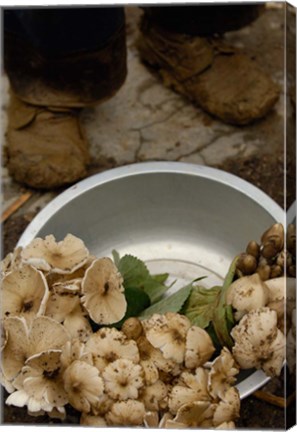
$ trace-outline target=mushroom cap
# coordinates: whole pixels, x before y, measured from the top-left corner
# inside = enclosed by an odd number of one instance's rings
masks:
[[[112,324],[121,320],[126,313],[127,305],[126,299],[124,294],[123,279],[117,269],[117,268],[110,258],[101,258],[94,261],[86,271],[85,275],[82,281],[82,290],[83,296],[81,300],[84,306],[88,312],[92,320],[98,324]]]
[[[31,266],[27,265],[23,265],[23,266],[10,272],[3,278],[2,283],[1,301],[2,317],[15,316],[23,316],[30,322],[35,316],[42,315],[45,311],[46,306],[49,296],[49,292],[47,282],[43,274]]]
[[[242,277],[234,281],[229,287],[227,293],[227,304],[231,304],[237,311],[249,312],[250,311],[264,306],[267,304],[269,296],[269,292],[266,285],[261,279],[258,273],[254,273],[253,275],[247,276]]]
[[[50,271],[56,273],[65,274],[72,273],[76,270],[84,265],[87,261],[89,256],[89,252],[82,240],[71,234],[67,234],[65,238],[61,241],[57,242],[53,235],[49,235],[44,238],[35,238],[30,244],[23,248],[21,255],[23,261],[43,271]]]
[[[229,350],[224,346],[220,354],[213,362],[211,368],[209,372],[208,381],[208,386],[209,392],[214,399],[223,399],[225,394],[229,389],[236,381],[235,376],[239,373],[239,369],[232,355]]]
[[[16,247],[13,252],[8,253],[0,263],[0,273],[1,277],[3,277],[8,273],[13,270],[17,269],[21,264],[21,252],[23,248],[21,247]]]
[[[80,419],[80,425],[83,426],[92,426],[96,427],[96,426],[100,427],[104,427],[107,426],[105,419],[101,416],[92,415],[90,414],[82,413]]]
[[[175,371],[179,372],[179,368],[175,361],[170,359],[166,359],[160,350],[154,347],[148,340],[145,336],[140,336],[137,341],[137,345],[138,347],[141,360],[152,362],[152,364],[156,366],[158,370],[167,373],[171,373],[175,375]]]
[[[142,322],[146,337],[151,344],[156,348],[160,349],[165,359],[169,359],[179,363],[183,363],[186,349],[186,335],[191,325],[189,320],[186,316],[176,313],[168,312],[163,315],[157,314]]]
[[[205,330],[201,328],[196,326],[192,326],[188,331],[186,337],[186,341],[185,364],[186,368],[193,369],[203,365],[207,361],[210,359],[215,350],[215,348],[209,335]]]
[[[283,276],[284,277],[280,277],[267,280],[265,283],[268,288],[269,292],[269,302],[272,302],[284,299],[291,300],[295,300],[296,296],[296,278],[287,277]]]
[[[126,359],[118,359],[109,364],[104,370],[102,374],[104,380],[105,390],[108,396],[116,400],[138,399],[139,389],[144,386],[143,377],[143,371],[140,365],[134,363],[130,360]]]
[[[144,426],[147,428],[153,428],[157,429],[159,425],[159,415],[157,411],[146,411],[144,418]]]
[[[91,353],[93,357],[95,366],[101,371],[111,362],[121,358],[130,360],[135,363],[139,363],[139,353],[137,345],[134,340],[130,340],[120,331],[112,327],[111,328],[103,327],[89,337],[86,343],[86,352]]]
[[[141,392],[141,400],[144,404],[147,411],[159,411],[164,410],[167,406],[168,387],[165,383],[158,379],[155,383],[149,386],[145,386]]]
[[[29,411],[36,412],[42,410],[46,412],[51,412],[54,408],[63,407],[68,403],[68,399],[64,389],[62,375],[60,369],[60,350],[49,350],[30,357],[27,361],[21,372],[14,382],[15,386],[18,390],[11,394],[6,401],[7,405],[23,406],[27,406]]]
[[[194,401],[189,403],[182,405],[179,409],[173,421],[175,423],[182,425],[187,428],[188,427],[195,427],[204,425],[205,420],[209,420],[212,416],[213,408],[210,402],[202,401]],[[171,422],[169,419],[166,423],[167,428]]]
[[[284,358],[285,337],[277,327],[277,316],[276,312],[266,307],[251,312],[243,317],[237,326],[232,329],[231,335],[235,341],[232,351],[234,357],[236,361],[242,369],[257,368],[265,368],[265,372],[270,376],[275,373],[280,373],[280,364],[283,364]]]
[[[63,376],[64,382],[64,387],[70,403],[74,408],[81,412],[88,413],[91,411],[92,406],[96,406],[96,404],[100,403],[100,399],[103,394],[104,388],[103,378],[100,376],[97,368],[81,360],[74,360],[66,369]]]
[[[55,286],[51,289],[48,301],[46,306],[45,315],[59,322],[63,322],[68,315],[75,309],[80,305],[80,299],[77,293],[70,291],[66,289],[62,286]]]
[[[85,343],[93,333],[91,325],[81,305],[82,304],[77,304],[75,308],[68,314],[64,320],[63,325],[67,329],[69,333],[71,338],[77,338]]]
[[[115,426],[139,426],[143,424],[143,420],[145,415],[145,408],[143,403],[139,401],[135,400],[129,400],[123,401],[115,402],[108,413],[106,414],[105,418],[108,425]]]
[[[224,394],[224,398],[220,401],[215,410],[213,417],[213,424],[217,427],[223,423],[227,423],[233,421],[239,417],[240,407],[240,399],[238,390],[234,387],[230,387]]]
[[[30,328],[24,317],[10,317],[5,320],[4,325],[5,330],[8,336],[6,345],[2,352],[2,370],[5,376],[8,380],[12,380],[20,371],[28,358],[36,354],[49,350],[60,349],[69,338],[69,334],[63,326],[57,322],[45,316],[41,316],[33,319]]]
[[[176,385],[173,386],[169,394],[169,402],[168,400],[169,409],[172,414],[176,414],[180,408],[182,406],[186,404],[191,403],[197,400],[204,401],[210,400],[210,398],[207,387],[208,376],[208,372],[204,368],[200,367],[196,369],[195,374],[186,371],[181,374]]]

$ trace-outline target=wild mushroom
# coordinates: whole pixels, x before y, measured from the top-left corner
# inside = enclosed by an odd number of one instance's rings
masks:
[[[92,353],[94,364],[101,373],[109,363],[118,359],[126,359],[130,360],[134,363],[139,363],[139,353],[137,345],[135,341],[127,339],[127,337],[120,331],[114,328],[103,327],[89,337],[86,343],[86,352]]]
[[[141,392],[141,398],[140,400],[144,403],[146,410],[151,411],[162,411],[168,407],[168,386],[160,380],[158,380],[153,384],[149,386],[144,386]]]
[[[10,395],[6,400],[6,404],[20,407],[27,406],[29,411],[36,412],[42,410],[46,412],[50,412],[55,408],[64,411],[64,406],[68,403],[68,399],[64,389],[64,387],[61,370],[60,358],[61,350],[49,350],[35,355],[27,360],[25,365],[18,376],[14,381],[14,385],[17,390]]]
[[[144,426],[147,428],[153,428],[157,429],[159,426],[159,415],[157,411],[146,411],[143,421],[144,421]]]
[[[81,412],[90,413],[93,405],[94,406],[100,403],[100,399],[103,395],[104,387],[104,383],[97,368],[81,360],[76,360],[68,366],[63,375],[64,387],[70,404],[76,409]]]
[[[174,361],[177,363],[183,363],[186,349],[186,335],[191,325],[189,320],[185,315],[169,312],[163,315],[157,314],[142,322],[146,337],[151,344],[156,348],[160,349],[165,359],[169,359]]]
[[[242,369],[256,368],[258,369],[262,368],[268,376],[279,376],[282,367],[285,355],[285,337],[281,331],[277,328],[277,316],[276,312],[264,307],[251,312],[243,317],[237,326],[232,329],[231,334],[235,342],[232,351],[234,357],[236,361]]]
[[[223,399],[226,392],[236,381],[236,376],[239,372],[238,366],[229,350],[224,346],[220,354],[213,362],[209,371],[208,384],[209,393],[215,400],[219,399]]]
[[[102,258],[94,261],[86,271],[85,275],[82,281],[82,290],[83,296],[81,300],[84,306],[88,312],[92,320],[98,324],[112,324],[118,322],[124,317],[127,307],[126,299],[124,294],[123,279],[112,260],[108,258]]]
[[[22,247],[16,247],[13,252],[8,253],[0,263],[0,274],[2,278],[8,273],[11,271],[18,269],[21,264],[21,255]]]
[[[240,399],[238,390],[234,387],[231,387],[222,395],[221,400],[216,407],[214,412],[212,421],[214,426],[217,427],[224,423],[228,423],[235,420],[239,417],[240,409]]]
[[[215,350],[215,348],[210,337],[206,331],[202,328],[195,326],[191,326],[186,335],[186,343],[185,360],[185,364],[186,368],[193,369],[203,365],[204,363],[210,359]]]
[[[84,265],[87,261],[89,256],[89,252],[82,240],[71,234],[67,234],[65,238],[61,241],[57,242],[53,235],[47,235],[44,239],[40,238],[34,239],[30,244],[23,248],[21,255],[22,259],[24,262],[44,271],[50,271],[54,273],[65,274],[72,273]]]
[[[2,318],[13,316],[25,317],[29,322],[36,316],[44,314],[49,294],[47,283],[43,273],[28,265],[25,265],[20,268],[10,272],[2,279],[1,302]]]
[[[128,400],[124,401],[115,402],[108,413],[106,414],[105,418],[109,426],[139,426],[143,424],[143,420],[145,415],[145,408],[143,403],[139,401],[135,400]]]
[[[139,389],[144,386],[143,377],[143,372],[141,366],[132,362],[131,360],[125,359],[118,359],[111,363],[106,367],[102,373],[102,376],[104,380],[105,390],[108,396],[116,400],[138,399]]]
[[[49,298],[46,306],[45,315],[57,321],[62,323],[65,319],[77,306],[80,306],[80,299],[77,293],[67,289],[63,285],[59,285],[53,287],[50,292]]]
[[[85,348],[85,344],[78,339],[73,339],[69,340],[63,345],[60,359],[61,363],[65,370],[68,366],[70,366],[72,362],[76,360],[80,360],[85,362],[91,365],[93,365],[92,356],[90,353],[87,353]]]
[[[227,293],[227,304],[230,304],[235,309],[241,313],[240,317],[244,314],[253,310],[264,306],[267,304],[269,296],[269,292],[267,287],[260,277],[258,273],[254,273],[253,275],[247,276],[242,277],[234,281],[229,287]]]
[[[195,401],[188,403],[184,404],[179,408],[177,413],[173,420],[167,420],[165,424],[165,428],[188,428],[207,427],[211,426],[211,419],[213,414],[214,408],[210,402],[202,401]]]
[[[93,333],[91,325],[87,316],[80,303],[75,305],[75,307],[65,318],[63,324],[70,334],[71,338],[77,338],[83,342],[86,342]]]
[[[29,328],[26,320],[22,317],[10,317],[4,320],[4,328],[7,333],[7,342],[2,352],[2,369],[3,373],[8,380],[12,381],[21,370],[28,358],[36,354],[46,351],[61,348],[69,338],[69,334],[63,326],[50,318],[43,316],[34,318]]]
[[[80,419],[80,425],[83,426],[103,427],[107,426],[105,419],[101,416],[92,415],[84,413],[82,413]]]
[[[165,359],[165,358],[160,349],[155,348],[148,340],[144,335],[137,338],[137,345],[139,350],[140,358],[140,363],[144,365],[145,379],[147,379],[146,373],[151,365],[151,371],[155,370],[155,367],[159,371],[175,376],[179,374],[182,367],[173,360],[169,359]],[[150,384],[153,381],[155,372],[151,372],[154,374],[149,378]]]
[[[204,368],[200,367],[196,369],[195,374],[186,371],[182,372],[178,380],[177,384],[173,385],[173,386],[169,394],[169,399],[168,404],[170,412],[175,415],[177,413],[181,406],[198,400],[201,401],[206,401],[210,400],[210,398],[207,387],[208,372]]]

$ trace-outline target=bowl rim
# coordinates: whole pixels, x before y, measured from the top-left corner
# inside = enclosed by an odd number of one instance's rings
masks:
[[[140,162],[109,169],[105,171],[90,176],[76,183],[63,191],[47,204],[32,220],[19,239],[17,246],[24,246],[29,243],[48,220],[59,210],[64,206],[82,194],[96,187],[112,181],[131,176],[155,173],[173,173],[197,176],[215,181],[228,186],[244,194],[254,201],[261,204],[268,213],[278,222],[284,223],[285,219],[285,211],[273,199],[260,189],[247,181],[235,175],[216,168],[191,163],[171,161],[158,161],[154,162]]]
[[[245,180],[235,175],[216,168],[190,163],[171,161],[151,161],[130,164],[114,168],[95,174],[84,179],[71,186],[58,195],[41,210],[30,223],[21,236],[18,242],[17,246],[24,246],[34,239],[38,232],[43,226],[58,210],[82,194],[98,186],[112,181],[131,176],[155,173],[173,173],[198,176],[207,179],[213,180],[230,187],[244,194],[254,201],[261,204],[267,212],[273,216],[277,222],[283,222],[285,219],[285,212],[275,201],[264,192],[257,187]],[[241,382],[236,386],[242,399],[248,396],[256,390],[255,384],[260,382],[262,387],[271,379],[261,370],[257,370]]]

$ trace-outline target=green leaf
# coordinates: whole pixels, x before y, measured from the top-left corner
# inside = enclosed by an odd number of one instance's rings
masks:
[[[162,284],[157,281],[152,277],[146,280],[143,284],[143,288],[144,292],[146,292],[150,298],[152,304],[155,303],[161,299],[165,293],[170,287]]]
[[[120,256],[118,252],[119,251],[114,250],[112,250],[112,254],[114,262],[117,268],[119,265],[120,260]]]
[[[230,350],[234,343],[230,335],[230,331],[232,327],[233,320],[233,316],[231,307],[226,303],[226,299],[227,291],[233,280],[235,275],[238,257],[235,257],[230,266],[224,281],[222,289],[220,295],[218,306],[214,311],[213,324],[217,337],[219,341],[222,346],[227,346]]]
[[[124,280],[124,284],[125,288],[130,287],[141,287],[145,280],[149,278],[150,276],[149,272],[144,262],[137,258],[131,255],[124,255],[120,260],[117,265],[118,269],[122,276]]]
[[[164,284],[168,278],[169,277],[169,273],[162,273],[164,274],[160,274],[152,275],[152,279],[161,284]]]
[[[219,295],[221,291],[221,287],[215,286],[209,289],[199,286],[194,286],[191,293],[183,308],[182,312],[188,317],[192,324],[200,327],[205,328],[209,325],[213,318],[214,311],[218,303]]]
[[[164,314],[168,312],[179,312],[190,294],[192,289],[192,283],[190,283],[169,296],[164,298],[146,309],[140,314],[140,318],[147,318],[156,313],[160,314]]]

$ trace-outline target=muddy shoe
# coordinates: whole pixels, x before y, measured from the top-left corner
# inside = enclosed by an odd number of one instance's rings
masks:
[[[12,94],[10,100],[10,104],[8,108],[8,125],[6,135],[6,148],[7,166],[10,173],[15,180],[33,188],[50,189],[72,183],[86,176],[86,167],[89,160],[88,147],[80,129],[78,117],[79,111],[66,109],[50,109],[26,104]]]
[[[252,122],[266,115],[273,107],[279,96],[279,90],[277,86],[266,73],[262,71],[258,65],[247,56],[228,46],[219,40],[175,33],[164,29],[152,23],[144,16],[141,25],[141,34],[138,42],[138,46],[142,59],[157,71],[165,85],[182,94],[209,113],[228,123],[239,125],[244,125]]]

